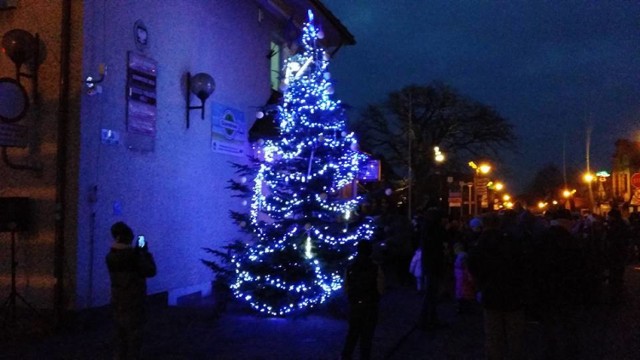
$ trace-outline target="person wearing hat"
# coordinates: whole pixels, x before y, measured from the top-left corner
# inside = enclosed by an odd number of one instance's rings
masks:
[[[468,250],[476,245],[477,241],[481,234],[483,229],[483,224],[482,220],[478,217],[473,217],[468,224],[468,228],[465,232],[464,243]]]
[[[475,232],[481,232],[482,230],[482,220],[477,217],[475,217],[470,220],[469,225],[470,229]]]

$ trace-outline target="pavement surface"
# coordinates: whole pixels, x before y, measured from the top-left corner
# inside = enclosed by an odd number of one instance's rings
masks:
[[[313,314],[289,318],[274,318],[258,317],[236,304],[231,304],[223,314],[216,313],[211,299],[202,299],[179,306],[170,307],[158,302],[150,306],[143,350],[143,359],[256,359],[273,360],[288,359],[338,359],[347,328],[345,316],[341,306],[317,311]],[[374,359],[484,359],[482,310],[462,315],[456,313],[453,301],[444,298],[439,307],[439,313],[446,326],[427,332],[415,328],[422,299],[412,286],[390,282],[380,305],[380,316],[374,340]],[[19,318],[13,329],[4,329],[0,341],[0,359],[112,359],[112,336],[109,309],[105,307],[77,313],[71,325],[53,332],[35,320]],[[640,266],[629,266],[627,273],[627,294],[624,301],[617,305],[602,303],[585,310],[581,314],[575,333],[578,344],[574,359],[640,359]],[[545,343],[541,328],[536,322],[528,322],[526,332],[526,359],[543,359]]]

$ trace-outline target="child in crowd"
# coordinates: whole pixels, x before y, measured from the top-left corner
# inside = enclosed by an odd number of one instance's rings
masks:
[[[418,247],[414,254],[410,264],[409,272],[415,277],[416,281],[416,288],[419,293],[423,291],[424,287],[424,278],[422,270],[422,252],[420,247]]]
[[[459,242],[454,245],[455,261],[454,265],[455,287],[455,295],[457,303],[457,309],[458,313],[466,313],[470,311],[475,300],[476,291],[474,282],[468,270],[468,266],[467,262],[468,258],[468,254],[465,249],[462,243]]]

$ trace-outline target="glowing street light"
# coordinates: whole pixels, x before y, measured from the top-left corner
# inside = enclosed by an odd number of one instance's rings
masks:
[[[491,166],[489,164],[483,163],[478,168],[480,172],[480,173],[484,174],[488,174],[491,170]]]
[[[584,182],[589,183],[593,182],[595,180],[595,176],[592,173],[588,172],[584,174],[583,177]]]
[[[439,147],[435,145],[434,150],[434,159],[437,163],[441,163],[445,161],[445,157],[444,153],[441,152]]]
[[[491,165],[490,165],[486,163],[482,163],[479,165],[472,161],[471,161],[467,164],[476,171],[476,173],[488,174],[491,170]]]

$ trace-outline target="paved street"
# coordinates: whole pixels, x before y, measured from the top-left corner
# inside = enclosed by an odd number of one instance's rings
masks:
[[[346,322],[336,311],[290,319],[258,318],[232,305],[224,315],[216,317],[209,302],[203,301],[188,306],[172,307],[157,305],[151,307],[144,352],[144,359],[337,359],[346,330]],[[374,359],[483,359],[482,317],[480,312],[468,315],[456,315],[452,301],[443,301],[440,311],[448,326],[432,332],[424,332],[414,328],[422,297],[408,286],[391,285],[381,304],[381,315],[375,338]],[[619,306],[601,305],[584,312],[576,335],[581,343],[578,359],[640,359],[640,270],[630,266],[628,272],[629,295],[626,302]],[[26,339],[6,341],[0,346],[0,359],[111,359],[109,316],[107,309],[103,308],[80,314],[73,328],[54,335],[40,336],[35,334]],[[529,359],[540,359],[544,348],[539,325],[529,322],[527,329],[527,353]]]

